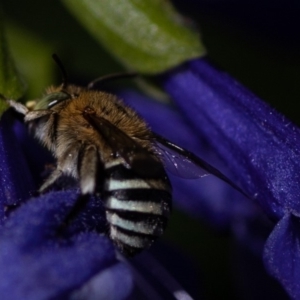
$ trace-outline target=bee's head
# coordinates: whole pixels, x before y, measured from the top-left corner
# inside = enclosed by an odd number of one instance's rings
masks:
[[[62,85],[58,87],[51,86],[46,89],[46,93],[40,98],[32,101],[28,101],[26,104],[27,108],[31,110],[43,110],[50,109],[56,105],[64,101],[78,97],[83,88],[77,86],[71,85],[64,87]]]
[[[60,69],[62,74],[62,83],[59,87],[52,86],[46,89],[46,93],[41,98],[34,101],[29,101],[26,105],[29,109],[38,110],[50,109],[59,103],[71,99],[76,98],[81,92],[82,88],[77,86],[68,84],[67,74],[63,65],[61,61],[57,55],[53,53],[52,57]]]
[[[44,96],[40,99],[36,101],[35,100],[35,104],[33,107],[34,110],[40,110],[49,109],[53,107],[55,105],[59,103],[68,99],[72,98],[71,95],[62,91],[58,92],[55,92],[49,93]],[[29,106],[28,104],[27,102],[27,106]]]
[[[105,82],[117,79],[129,77],[133,77],[139,75],[135,72],[126,72],[116,73],[99,77],[91,82],[85,87],[76,86],[68,83],[67,74],[65,69],[61,61],[57,55],[53,53],[52,57],[58,66],[61,72],[62,76],[62,84],[57,87],[52,86],[47,89],[45,94],[42,98],[32,101],[28,101],[26,104],[27,108],[31,110],[39,110],[50,109],[56,105],[64,101],[71,99],[77,98],[81,92],[90,90],[94,89],[95,85],[103,84]]]

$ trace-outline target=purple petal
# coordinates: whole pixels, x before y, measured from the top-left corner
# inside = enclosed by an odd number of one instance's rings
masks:
[[[0,236],[4,236],[7,235],[7,238],[14,239],[23,247],[31,246],[33,244],[43,243],[45,239],[51,238],[53,234],[64,221],[67,215],[73,207],[75,202],[78,198],[79,194],[73,190],[67,190],[69,191],[50,192],[38,198],[29,199],[26,204],[16,209],[6,221],[4,225],[5,230],[1,232]],[[92,198],[86,208],[81,210],[71,224],[71,228],[76,227],[77,231],[98,230],[103,229],[102,233],[106,225],[106,220],[104,214],[104,209],[101,200]],[[93,220],[97,218],[96,222],[89,220],[89,218]]]
[[[198,59],[188,63],[182,67],[172,71],[164,79],[164,86],[179,107],[200,135],[204,135],[235,177],[236,181],[248,194],[257,199],[267,213],[278,218],[283,215],[285,209],[290,208],[299,212],[300,204],[299,200],[300,193],[299,176],[300,152],[300,130],[283,116],[263,102],[229,76],[212,67],[205,59]]]
[[[265,248],[264,257],[266,265],[270,273],[282,283],[289,294],[293,299],[300,299],[300,255],[299,257],[300,249],[300,225],[299,218],[288,211],[275,227],[275,228],[267,241]]]
[[[133,279],[131,273],[128,268],[124,263],[118,263],[111,267],[96,275],[79,290],[72,294],[72,300],[78,300],[82,299],[89,300],[103,299],[108,300],[114,300],[127,299],[131,293],[133,288]]]
[[[0,123],[0,208],[0,223],[4,217],[4,212],[3,210],[6,205],[13,205],[19,203],[29,197],[31,192],[34,191],[35,187],[27,162],[16,137],[13,127],[15,123],[14,118],[10,111],[8,111],[2,115]]]
[[[75,289],[81,286],[96,274],[113,266],[116,262],[114,247],[107,237],[94,233],[82,233],[65,240],[58,230],[73,206],[77,196],[73,191],[50,193],[37,199],[32,199],[11,214],[2,228],[0,235],[0,299],[37,299],[64,298]],[[121,288],[128,289],[121,281]],[[123,270],[124,275],[128,276],[128,271]],[[101,285],[105,286],[104,280],[109,280],[105,277]],[[118,277],[121,271],[117,270]],[[110,273],[115,273],[113,268]]]

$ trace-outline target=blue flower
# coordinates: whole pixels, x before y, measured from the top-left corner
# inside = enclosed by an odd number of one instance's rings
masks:
[[[35,144],[26,133],[26,128],[12,117],[9,111],[3,115],[0,125],[0,157],[1,161],[0,194],[1,225],[0,240],[0,299],[64,299],[72,297],[79,299],[126,299],[133,289],[133,279],[130,271],[127,266],[117,260],[113,245],[106,236],[94,232],[95,228],[102,233],[105,225],[104,210],[99,201],[91,201],[86,209],[82,211],[70,229],[67,235],[60,235],[60,227],[73,206],[78,196],[78,192],[74,189],[48,193],[43,196],[30,199],[30,193],[36,191],[35,172],[42,169],[44,164],[37,166],[44,157],[42,149]],[[39,155],[34,151],[40,151]]]
[[[123,94],[127,101],[137,109],[148,121],[154,129],[171,140],[205,158],[222,170],[249,195],[247,199],[216,179],[204,179],[195,182],[172,178],[175,189],[174,200],[178,205],[194,215],[204,218],[218,228],[231,227],[238,240],[257,254],[261,254],[264,246],[264,262],[270,274],[277,278],[292,298],[300,298],[299,272],[300,256],[299,246],[300,226],[299,214],[300,210],[300,129],[290,121],[254,95],[227,74],[217,69],[206,59],[196,59],[180,66],[162,76],[162,85],[177,105],[171,109],[166,105],[148,102],[134,103],[130,100],[131,93]],[[252,232],[254,223],[259,223],[260,229]],[[266,221],[262,215],[261,209],[270,220]],[[161,115],[156,114],[159,108]]]
[[[282,115],[270,107],[229,76],[213,67],[206,59],[196,59],[166,74],[163,79],[163,85],[187,120],[195,132],[204,137],[214,151],[221,159],[227,167],[228,174],[263,210],[276,224],[266,243],[264,251],[264,261],[270,273],[279,280],[292,298],[300,298],[299,269],[300,258],[299,245],[300,227],[299,229],[300,195],[299,175],[300,163],[300,129]]]

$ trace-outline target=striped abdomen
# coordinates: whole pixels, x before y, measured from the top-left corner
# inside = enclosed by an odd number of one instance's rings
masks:
[[[161,236],[165,228],[171,209],[171,187],[166,174],[163,169],[150,177],[140,177],[132,170],[125,167],[121,161],[116,160],[111,163],[105,165],[106,175],[104,190],[104,200],[107,218],[110,228],[110,237],[122,252],[128,255],[132,255],[150,246],[157,237]]]

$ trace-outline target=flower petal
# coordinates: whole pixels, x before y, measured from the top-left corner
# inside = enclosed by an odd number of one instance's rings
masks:
[[[271,108],[226,74],[216,69],[205,59],[197,59],[167,74],[164,78],[164,86],[198,133],[205,136],[210,143],[214,151],[218,153],[238,182],[247,193],[258,200],[260,204],[269,215],[278,218],[282,216],[286,208],[291,208],[296,211],[300,212],[300,204],[298,200],[300,195],[299,175],[300,159],[300,130],[283,116]]]
[[[95,276],[83,286],[80,290],[73,293],[72,296],[72,300],[78,300],[82,299],[89,300],[103,299],[108,300],[114,300],[127,299],[131,292],[133,288],[133,279],[131,273],[128,268],[124,263],[118,263],[100,273]]]
[[[3,114],[0,123],[0,223],[4,217],[4,209],[6,205],[14,205],[28,198],[34,189],[34,183],[26,160],[15,134],[14,129],[15,120],[10,110]]]
[[[264,257],[266,265],[270,273],[281,282],[291,297],[295,299],[300,299],[300,255],[299,257],[300,249],[300,226],[299,217],[294,215],[293,213],[287,212],[284,216],[278,223],[268,239],[264,251]]]
[[[0,299],[21,299],[25,298],[36,299],[64,298],[71,292],[88,281],[91,277],[115,264],[116,260],[114,247],[107,237],[93,233],[80,233],[66,240],[58,231],[77,199],[77,193],[70,191],[49,193],[37,199],[32,199],[11,214],[2,228],[0,235]],[[128,277],[128,272],[124,270],[124,274]],[[112,275],[115,270],[111,270]],[[105,276],[104,280],[109,280]]]

